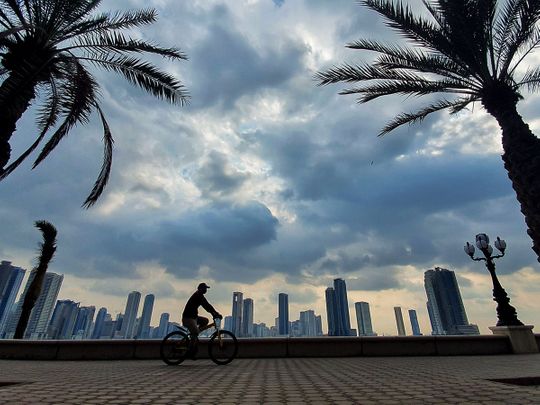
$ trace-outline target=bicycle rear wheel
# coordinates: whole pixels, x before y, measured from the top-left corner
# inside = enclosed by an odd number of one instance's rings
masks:
[[[160,348],[160,357],[166,364],[171,365],[177,365],[186,359],[188,353],[189,347],[190,339],[187,334],[181,331],[173,331],[166,336],[161,343]]]
[[[218,365],[224,365],[229,363],[236,357],[238,350],[238,343],[234,334],[225,330],[220,330],[212,335],[208,344],[209,354],[210,358]]]

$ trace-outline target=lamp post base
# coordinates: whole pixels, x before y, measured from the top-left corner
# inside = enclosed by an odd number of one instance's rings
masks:
[[[514,354],[539,353],[539,348],[537,344],[535,336],[531,330],[535,327],[532,325],[519,325],[515,326],[493,326],[488,328],[496,335],[504,335],[509,336],[513,352]]]

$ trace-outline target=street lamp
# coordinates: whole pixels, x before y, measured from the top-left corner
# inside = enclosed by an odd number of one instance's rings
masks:
[[[493,249],[489,242],[489,238],[487,234],[482,233],[476,235],[476,245],[485,257],[474,258],[475,249],[474,245],[467,242],[464,248],[466,254],[474,261],[484,261],[487,268],[491,276],[493,284],[493,299],[498,304],[496,309],[498,318],[497,326],[515,326],[524,324],[517,318],[516,309],[509,304],[510,299],[498,280],[495,271],[495,264],[493,260],[505,256],[506,242],[498,237],[494,243],[495,248],[502,253],[493,256]]]

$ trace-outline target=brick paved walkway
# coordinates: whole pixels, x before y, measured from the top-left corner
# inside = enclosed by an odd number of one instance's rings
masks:
[[[540,377],[540,355],[516,355],[510,356],[346,358],[237,359],[227,366],[217,366],[207,360],[188,361],[177,367],[166,366],[159,361],[96,361],[52,362],[0,360],[0,404],[191,404],[261,404],[287,403],[292,404],[421,404],[425,403],[502,404],[540,404],[540,388],[536,386],[518,386],[486,381],[490,378]],[[20,382],[25,384],[5,386],[5,382]]]

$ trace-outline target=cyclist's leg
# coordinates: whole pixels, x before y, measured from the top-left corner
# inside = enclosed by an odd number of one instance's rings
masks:
[[[199,316],[197,318],[197,323],[199,327],[199,329],[203,329],[205,327],[209,324],[209,319],[205,317]]]
[[[197,319],[187,318],[182,318],[182,325],[186,327],[189,331],[191,336],[192,336],[191,343],[191,356],[194,357],[197,352],[198,348],[197,345],[198,341],[197,337],[199,332],[199,328],[197,324]]]

